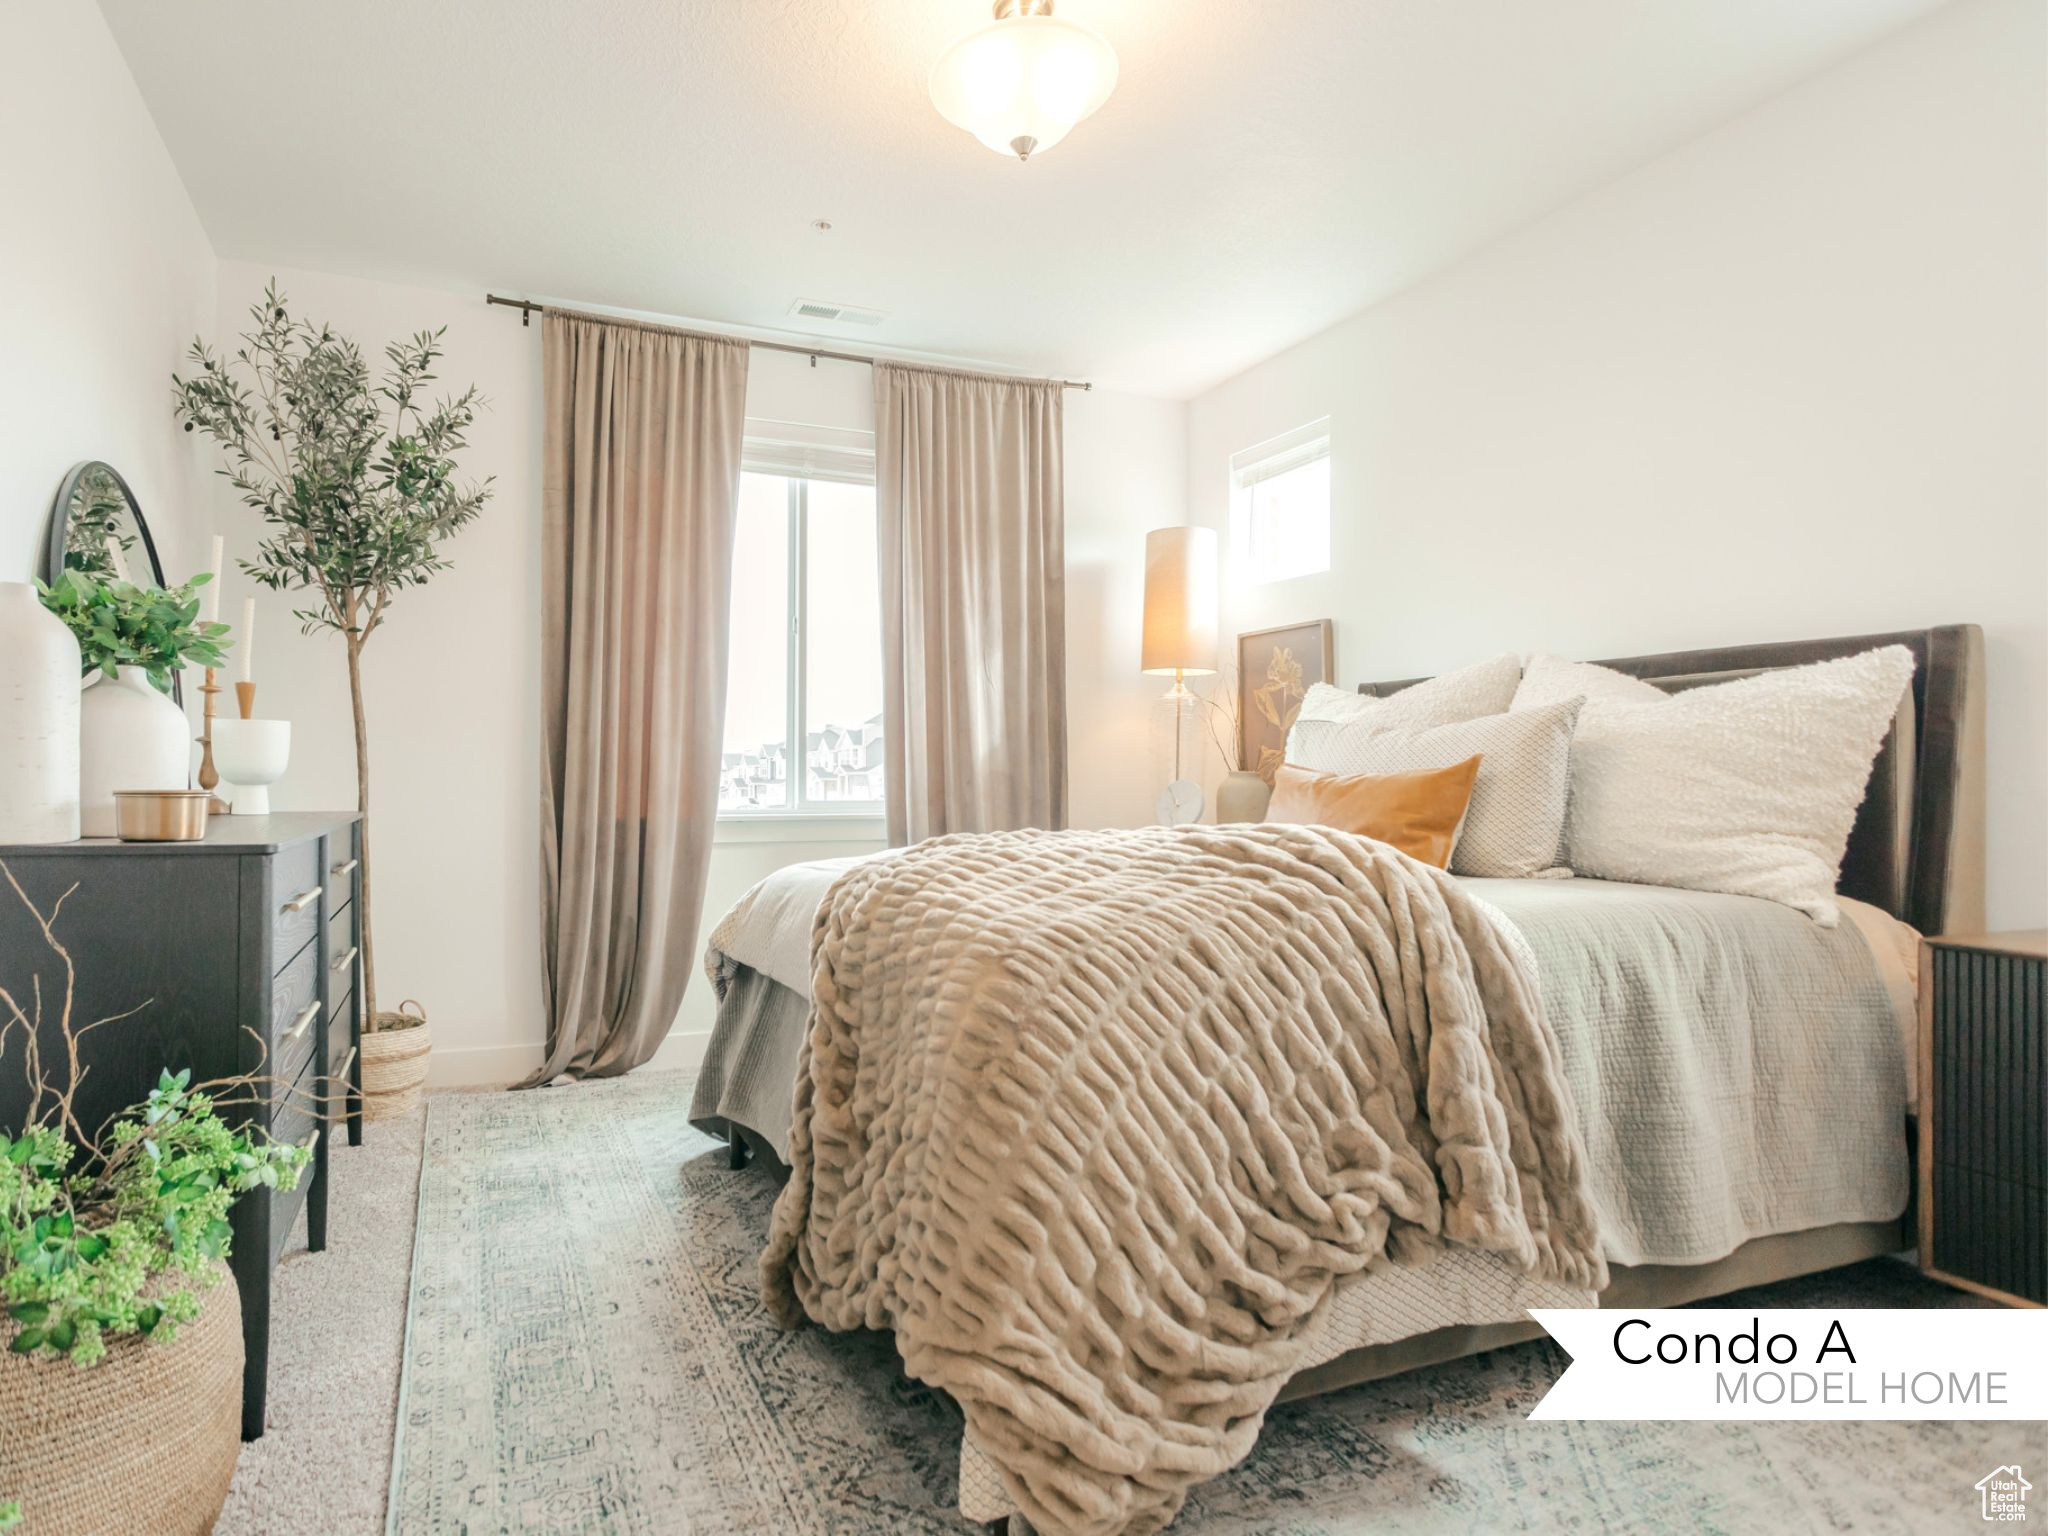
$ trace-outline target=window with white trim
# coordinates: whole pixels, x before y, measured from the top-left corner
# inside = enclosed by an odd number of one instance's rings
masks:
[[[1331,501],[1329,421],[1326,417],[1231,456],[1233,564],[1253,583],[1266,583],[1327,571],[1331,565]]]
[[[749,420],[745,440],[734,555],[729,667],[718,814],[722,819],[814,815],[880,817],[883,807],[882,669],[872,435]]]

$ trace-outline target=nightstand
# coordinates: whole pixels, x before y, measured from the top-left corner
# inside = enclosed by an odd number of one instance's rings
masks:
[[[2048,931],[1928,938],[1922,944],[1919,986],[1920,1045],[1919,1248],[1922,1269],[1944,1282],[2014,1305],[2048,1305]]]

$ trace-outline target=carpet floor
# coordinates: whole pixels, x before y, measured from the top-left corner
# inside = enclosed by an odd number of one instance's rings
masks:
[[[373,1532],[384,1528],[389,1490],[395,1531],[791,1532],[803,1536],[968,1536],[952,1506],[960,1417],[952,1403],[903,1377],[886,1336],[775,1330],[758,1306],[754,1265],[774,1190],[763,1174],[726,1170],[722,1148],[686,1125],[687,1077],[645,1073],[569,1091],[437,1096],[424,1130],[419,1120],[372,1126],[364,1148],[337,1150],[330,1251],[289,1257],[279,1273],[269,1434],[244,1450],[221,1532]],[[1353,1536],[1476,1529],[1909,1532],[1956,1528],[1976,1513],[1971,1484],[1999,1461],[2048,1457],[2038,1424],[1529,1424],[1525,1414],[1564,1367],[1557,1349],[1540,1341],[1276,1410],[1256,1451],[1238,1470],[1198,1490],[1173,1530],[1195,1536]],[[1897,1264],[1881,1261],[1732,1298],[1732,1305],[1947,1306],[1965,1300]],[[403,1416],[395,1489],[391,1446]],[[415,1195],[421,1226],[414,1274]]]
[[[352,1148],[341,1138],[332,1153],[328,1249],[316,1255],[305,1250],[303,1218],[275,1274],[266,1434],[242,1448],[231,1493],[216,1528],[217,1536],[363,1536],[383,1530],[412,1261],[422,1121],[415,1117],[366,1125],[363,1146]]]

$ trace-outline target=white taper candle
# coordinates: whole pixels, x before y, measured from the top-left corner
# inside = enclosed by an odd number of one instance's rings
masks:
[[[253,638],[255,614],[255,601],[252,596],[244,599],[241,633],[237,638],[240,651],[242,681],[253,681]]]

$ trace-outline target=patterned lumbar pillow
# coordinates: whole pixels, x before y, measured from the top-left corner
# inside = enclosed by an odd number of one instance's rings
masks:
[[[1519,656],[1509,653],[1430,678],[1384,698],[1357,694],[1325,684],[1314,684],[1307,690],[1296,721],[1301,722],[1325,721],[1354,724],[1369,723],[1376,727],[1420,728],[1464,721],[1509,710],[1522,671]]]
[[[1449,767],[1478,754],[1480,761],[1464,825],[1453,850],[1450,867],[1456,874],[1518,878],[1570,873],[1557,867],[1565,814],[1572,736],[1580,701],[1575,698],[1537,709],[1506,713],[1419,730],[1378,728],[1378,724],[1342,724],[1330,721],[1299,721],[1289,737],[1288,761],[1313,773],[1388,774]]]
[[[1803,910],[1827,927],[1838,921],[1834,884],[1874,760],[1915,669],[1911,651],[1894,645],[1853,656],[1669,694],[1608,669],[1539,656],[1530,661],[1515,707],[1547,708],[1565,690],[1586,700],[1573,746],[1566,846],[1571,867],[1585,876],[1762,897]]]

